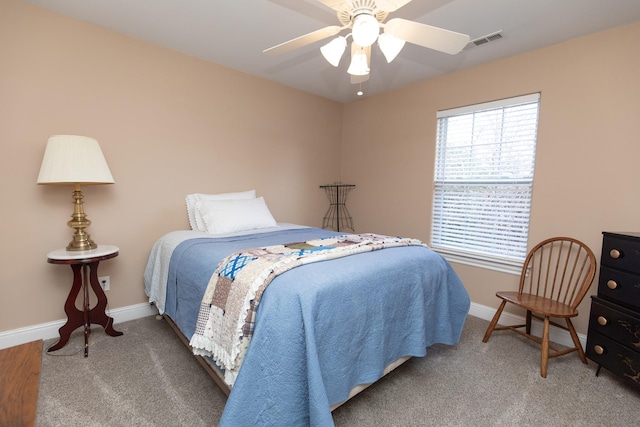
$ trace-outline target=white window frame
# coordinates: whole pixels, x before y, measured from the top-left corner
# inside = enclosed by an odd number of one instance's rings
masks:
[[[431,238],[431,247],[451,261],[519,275],[527,250],[539,112],[540,93],[521,96],[441,111],[437,113],[436,153],[433,195],[433,212]],[[519,114],[526,110],[524,121]],[[489,116],[493,118],[491,122],[485,119]],[[461,134],[454,132],[464,130]]]

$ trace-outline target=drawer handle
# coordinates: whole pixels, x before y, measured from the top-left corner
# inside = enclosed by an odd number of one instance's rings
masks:
[[[602,346],[598,345],[595,345],[594,348],[595,353],[599,355],[600,355],[604,354],[605,350]]]
[[[612,249],[610,252],[610,256],[614,259],[616,259],[620,257],[621,256],[621,252],[620,251],[616,249]]]
[[[608,321],[604,316],[598,316],[597,321],[601,326],[603,326],[607,325]]]
[[[617,282],[613,280],[609,280],[607,283],[607,287],[612,290],[616,289],[618,286]]]

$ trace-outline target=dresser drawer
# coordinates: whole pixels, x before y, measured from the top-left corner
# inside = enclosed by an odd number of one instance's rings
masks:
[[[599,365],[609,370],[629,382],[640,387],[640,353],[634,351],[590,329],[588,336],[586,354],[589,358]]]
[[[601,266],[600,270],[598,286],[598,295],[607,299],[614,300],[626,306],[637,309],[640,308],[640,276],[624,272]]]
[[[640,274],[640,238],[609,233],[604,232],[601,260],[601,266],[624,270],[631,273]]]
[[[640,308],[640,276],[600,266],[600,277],[598,280],[598,296],[605,297],[606,299],[613,300],[628,307],[637,309]]]
[[[640,353],[640,314],[631,311],[607,302],[596,297],[592,297],[592,303],[589,322],[589,330],[597,332],[610,338]]]

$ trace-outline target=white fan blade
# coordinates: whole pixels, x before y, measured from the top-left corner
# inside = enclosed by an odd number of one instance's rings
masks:
[[[332,9],[339,11],[344,8],[345,9],[351,9],[351,2],[346,0],[317,0]]]
[[[267,55],[272,56],[283,54],[332,36],[337,34],[345,27],[335,26],[329,26],[315,31],[280,44],[264,50],[263,53]]]
[[[376,5],[378,10],[382,10],[388,12],[393,12],[412,1],[413,0],[375,0]]]
[[[466,45],[469,41],[469,36],[464,34],[400,18],[395,18],[388,21],[384,26],[384,32],[411,43],[435,50],[453,55],[459,53]]]
[[[362,83],[368,80],[370,75],[371,74],[365,74],[367,75],[358,76],[354,75],[350,75],[350,83],[353,84],[357,84]]]

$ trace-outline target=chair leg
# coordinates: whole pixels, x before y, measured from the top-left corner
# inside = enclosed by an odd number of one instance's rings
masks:
[[[549,353],[549,317],[545,315],[544,319],[542,335],[541,340],[542,340],[541,345],[541,377],[546,378],[547,372]]]
[[[566,318],[568,329],[581,361],[585,364],[587,364],[587,360],[576,332],[574,327],[570,319]]]
[[[531,335],[531,327],[532,321],[531,323],[532,318],[532,314],[531,310],[527,310],[526,317],[526,333],[529,335]]]
[[[489,338],[496,326],[507,301],[505,300],[504,299],[496,312],[487,329],[482,341],[485,343],[487,342]]]

